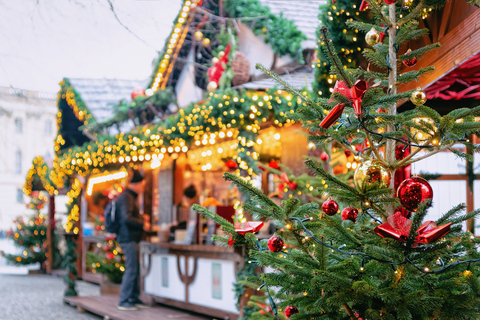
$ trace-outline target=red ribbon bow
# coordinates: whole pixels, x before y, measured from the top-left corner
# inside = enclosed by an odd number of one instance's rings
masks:
[[[235,223],[235,231],[239,234],[244,236],[247,233],[255,233],[259,231],[262,227],[265,224],[261,221],[248,221],[250,222],[242,223]]]
[[[411,220],[405,218],[401,212],[398,212],[387,218],[387,222],[377,226],[374,230],[377,234],[383,238],[391,238],[401,242],[406,242],[411,226]],[[430,243],[439,239],[448,233],[450,229],[451,223],[448,223],[438,227],[434,221],[427,221],[416,230],[417,235],[415,239],[415,243]]]
[[[362,0],[359,10],[360,11],[365,11],[368,7],[369,5],[367,1],[363,0]]]
[[[361,115],[361,103],[367,89],[367,82],[363,80],[357,80],[352,88],[350,89],[351,93],[351,97],[352,105],[357,116],[357,117]]]

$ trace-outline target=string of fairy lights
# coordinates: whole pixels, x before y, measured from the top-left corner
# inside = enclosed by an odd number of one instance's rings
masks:
[[[22,190],[26,195],[31,195],[33,190],[33,185],[35,176],[39,177],[45,190],[51,195],[55,195],[59,193],[54,183],[52,183],[50,176],[50,171],[42,156],[36,156],[32,162],[32,166],[27,173],[26,180],[24,186]]]

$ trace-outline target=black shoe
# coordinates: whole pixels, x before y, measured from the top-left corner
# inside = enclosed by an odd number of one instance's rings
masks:
[[[138,307],[134,304],[126,302],[126,303],[119,304],[117,307],[119,310],[126,311],[131,311],[138,310]]]
[[[130,303],[134,304],[135,307],[140,308],[149,308],[151,307],[140,300],[136,300],[138,301],[132,302]]]

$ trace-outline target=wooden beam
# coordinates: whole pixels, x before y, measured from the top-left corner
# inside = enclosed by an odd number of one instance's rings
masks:
[[[443,9],[443,16],[442,14],[440,29],[438,33],[438,40],[440,40],[444,37],[445,33],[450,22],[453,10],[453,0],[449,0],[445,5]]]
[[[480,10],[476,10],[465,19],[456,27],[445,35],[441,40],[441,48],[434,50],[424,55],[414,68],[415,70],[432,65],[435,65],[435,70],[431,73],[419,79],[418,82],[411,82],[401,87],[401,92],[420,87],[425,88],[448,73],[456,67],[476,54],[480,51]]]

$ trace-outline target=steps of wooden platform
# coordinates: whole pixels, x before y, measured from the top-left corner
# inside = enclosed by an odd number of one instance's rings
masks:
[[[77,308],[77,311],[82,312],[87,311],[100,316],[107,320],[136,320],[140,319],[145,320],[165,320],[169,319],[180,320],[202,320],[209,319],[206,317],[202,317],[177,310],[156,305],[146,309],[141,309],[133,311],[121,311],[117,309],[118,300],[118,296],[112,295],[103,295],[101,296],[86,296],[64,297],[63,301],[72,306]]]

